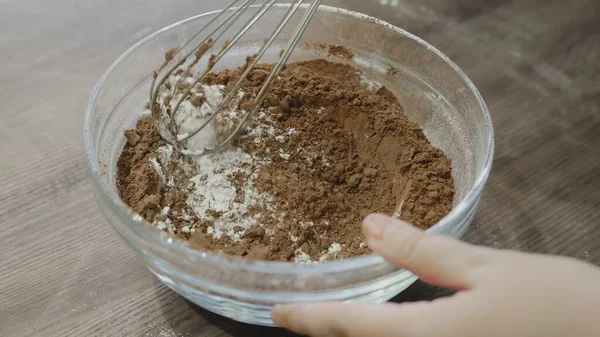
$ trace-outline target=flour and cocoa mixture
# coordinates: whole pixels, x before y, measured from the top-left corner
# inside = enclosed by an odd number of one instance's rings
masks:
[[[315,262],[361,255],[369,252],[361,232],[361,221],[369,213],[378,212],[398,215],[402,219],[421,228],[431,227],[451,210],[454,193],[450,162],[441,151],[430,144],[418,125],[408,120],[395,96],[384,87],[365,85],[365,77],[348,65],[317,59],[288,64],[270,90],[263,108],[229,150],[217,154],[191,158],[183,156],[163,141],[155,129],[149,116],[140,118],[135,129],[126,131],[127,143],[118,161],[118,187],[121,198],[135,211],[159,228],[199,249],[221,252],[253,259],[304,262]],[[194,107],[201,107],[214,90],[226,90],[241,75],[241,68],[209,75],[190,99]],[[264,64],[256,67],[245,82],[235,108],[246,111],[272,67]]]

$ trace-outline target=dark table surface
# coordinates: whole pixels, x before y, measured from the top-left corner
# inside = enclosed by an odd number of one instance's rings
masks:
[[[284,336],[284,331],[242,325],[198,309],[158,282],[109,227],[95,202],[84,168],[81,147],[82,114],[92,87],[112,61],[136,41],[167,24],[218,7],[219,0],[113,0],[107,1],[43,0],[0,1],[0,237],[0,336]],[[339,0],[326,3],[359,10],[391,22],[429,41],[461,66],[479,88],[492,114],[496,136],[496,157],[480,211],[464,239],[470,242],[494,247],[571,256],[600,264],[600,2],[596,0],[551,1],[547,0],[403,0],[351,1]],[[399,296],[398,301],[430,299],[449,294],[444,290],[417,283]]]

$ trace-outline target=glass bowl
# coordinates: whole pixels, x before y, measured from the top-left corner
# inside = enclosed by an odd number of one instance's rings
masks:
[[[415,281],[416,277],[408,271],[395,269],[376,254],[310,265],[276,262],[251,262],[192,249],[179,242],[171,240],[129,209],[119,198],[116,186],[116,162],[125,143],[124,130],[132,128],[147,100],[151,71],[162,62],[166,50],[183,42],[217,14],[212,12],[187,19],[160,30],[138,43],[121,56],[103,75],[92,94],[85,114],[84,141],[86,160],[98,201],[108,220],[124,241],[139,255],[150,270],[165,284],[192,302],[210,311],[243,322],[261,325],[273,325],[270,316],[272,306],[277,303],[328,301],[363,302],[381,302],[392,298]],[[321,6],[304,36],[304,41],[331,44],[343,44],[355,54],[352,64],[395,93],[410,118],[421,125],[428,139],[451,159],[456,188],[455,204],[451,212],[427,232],[460,238],[472,221],[491,167],[493,152],[493,130],[487,109],[478,91],[462,71],[444,55],[420,38],[380,20],[358,13],[331,7]],[[277,5],[249,31],[220,64],[221,68],[242,65],[246,56],[254,54],[288,5]],[[274,61],[293,31],[293,24],[287,26],[261,61]],[[306,46],[295,51],[291,61],[328,56]],[[253,8],[244,15],[249,18],[257,8]],[[393,77],[388,74],[391,67],[397,71]]]

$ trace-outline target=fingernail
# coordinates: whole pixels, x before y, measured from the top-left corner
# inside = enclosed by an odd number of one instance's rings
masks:
[[[371,214],[364,219],[363,224],[364,233],[368,241],[375,240],[382,240],[385,231],[387,226],[391,223],[392,219],[386,215],[380,214]]]

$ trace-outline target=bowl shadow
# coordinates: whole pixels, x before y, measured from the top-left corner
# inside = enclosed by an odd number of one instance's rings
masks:
[[[159,305],[162,311],[162,316],[166,318],[172,336],[216,336],[249,337],[269,336],[278,337],[297,337],[300,336],[279,328],[257,326],[239,322],[223,317],[202,308],[196,305],[173,292],[172,296],[161,296],[161,302],[165,302],[164,305]],[[406,302],[426,301],[454,294],[451,290],[431,286],[421,282],[417,281],[403,292],[392,299],[391,302],[399,303]],[[176,306],[185,306],[185,315],[179,319],[167,318],[174,316],[169,311],[173,309],[174,301]],[[162,283],[157,289],[157,293],[164,290]]]

